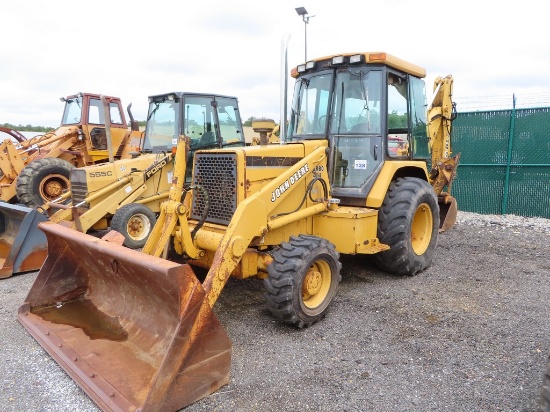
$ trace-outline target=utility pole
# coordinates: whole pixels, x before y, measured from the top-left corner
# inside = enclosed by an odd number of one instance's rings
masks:
[[[304,31],[305,45],[305,60],[303,61],[307,61],[307,24],[309,24],[310,17],[311,18],[316,16],[315,15],[311,16],[309,16],[307,10],[303,7],[299,7],[295,9],[298,15],[301,16],[304,22],[304,27],[305,33]]]

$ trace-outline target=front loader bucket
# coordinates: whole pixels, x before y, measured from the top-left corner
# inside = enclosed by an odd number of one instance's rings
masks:
[[[38,229],[38,223],[43,222],[48,220],[48,218],[34,209],[2,202],[0,202],[0,278],[6,278],[15,273],[34,271],[40,269],[47,255],[47,240],[45,235],[42,231]]]
[[[231,358],[231,341],[207,302],[204,289],[188,265],[182,265],[135,251],[53,223],[43,223],[38,226],[45,232],[48,240],[48,256],[19,311],[18,319],[28,331],[100,407],[106,411],[176,411],[215,391],[228,382]]]

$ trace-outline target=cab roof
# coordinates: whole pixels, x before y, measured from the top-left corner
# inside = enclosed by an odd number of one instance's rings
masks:
[[[333,58],[336,57],[343,56],[348,61],[351,56],[362,56],[361,63],[372,64],[384,64],[423,79],[426,75],[426,71],[424,68],[404,60],[385,52],[357,52],[355,53],[341,53],[308,60],[308,62],[321,62],[323,67],[332,67],[336,66],[331,63]],[[296,70],[296,67],[293,72]]]

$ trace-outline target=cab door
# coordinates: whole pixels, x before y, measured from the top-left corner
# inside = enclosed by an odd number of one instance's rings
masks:
[[[354,205],[364,205],[366,196],[373,184],[377,174],[381,167],[384,159],[383,132],[383,121],[385,117],[383,83],[383,70],[360,67],[338,72],[336,76],[333,96],[329,136],[332,141],[331,163],[331,184],[333,195],[343,200],[343,204]]]

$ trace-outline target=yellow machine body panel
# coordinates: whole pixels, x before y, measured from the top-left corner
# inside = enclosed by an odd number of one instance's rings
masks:
[[[89,157],[89,164],[94,164],[103,162],[109,159],[109,154],[106,139],[106,134],[104,130],[101,130],[103,136],[99,139],[94,139],[95,142],[99,141],[99,143],[94,146],[90,137],[86,139],[87,148],[86,153]],[[120,153],[115,157],[119,158],[126,145],[129,140],[130,132],[127,127],[123,126],[111,125],[110,133],[112,144],[115,154],[120,151]],[[91,136],[92,131],[97,128],[97,126],[87,125],[82,126],[83,131],[86,136]],[[134,150],[139,149],[137,146]]]
[[[377,237],[378,210],[356,207],[348,207],[344,206],[320,214],[313,217],[313,235],[330,240],[335,246],[338,252],[346,254],[371,254],[380,252],[389,249],[389,246],[380,244]]]
[[[389,160],[384,163],[377,177],[373,187],[366,198],[366,206],[370,208],[380,208],[386,195],[389,186],[395,176],[400,174],[404,176],[417,176],[423,178],[424,180],[428,180],[428,175],[426,165],[426,163],[422,161],[409,161],[403,160],[399,161],[393,160]]]
[[[133,159],[123,159],[119,160],[114,163],[106,163],[81,169],[84,173],[77,171],[74,173],[82,173],[85,177],[87,184],[88,193],[92,194],[104,188],[110,184],[116,179],[121,179],[128,176],[132,173],[146,173],[145,171],[154,164],[157,159],[163,158],[155,154],[146,154]],[[168,190],[171,184],[171,179],[173,167],[173,162],[169,160],[156,165],[155,169],[148,179],[148,183],[151,183],[141,196],[147,196],[159,192],[164,192]],[[144,184],[143,179],[131,179],[122,189],[125,193],[129,193],[134,190],[134,186]],[[157,173],[163,169],[163,173]]]

